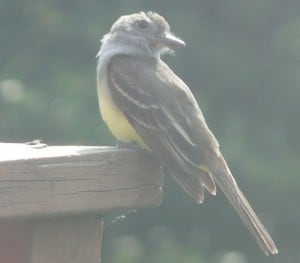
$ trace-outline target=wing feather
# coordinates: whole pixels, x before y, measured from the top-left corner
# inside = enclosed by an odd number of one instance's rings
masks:
[[[195,138],[195,134],[192,128],[198,128],[191,125],[196,122],[188,120],[185,110],[190,110],[199,123],[199,116],[203,118],[201,111],[197,108],[197,104],[187,97],[188,92],[178,89],[176,86],[183,83],[176,83],[177,79],[171,70],[170,78],[167,83],[163,77],[157,74],[157,72],[169,70],[164,63],[149,65],[149,62],[134,60],[134,62],[128,63],[128,56],[121,55],[113,58],[108,66],[108,82],[110,86],[113,99],[120,108],[131,124],[136,130],[147,146],[161,158],[169,171],[188,193],[199,202],[203,201],[202,185],[213,194],[217,193],[214,181],[208,170],[202,169],[205,159],[202,153],[203,147],[210,147],[215,143],[213,138],[209,138],[202,146],[198,144],[199,139]],[[141,77],[140,71],[144,72]]]
[[[123,113],[147,146],[151,150],[160,158],[166,167],[186,192],[199,203],[203,202],[204,194],[203,188],[207,189],[212,195],[216,193],[215,180],[220,187],[243,221],[254,236],[266,254],[274,254],[278,252],[274,242],[258,218],[236,183],[226,163],[219,150],[219,144],[207,126],[204,117],[188,87],[161,61],[148,58],[142,58],[119,55],[112,58],[107,69],[107,79],[113,100]]]

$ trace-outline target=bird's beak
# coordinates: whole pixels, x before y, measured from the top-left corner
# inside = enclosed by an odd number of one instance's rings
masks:
[[[179,38],[175,36],[171,33],[167,33],[162,36],[160,40],[161,44],[162,44],[170,48],[182,48],[186,47],[186,43],[182,40]]]

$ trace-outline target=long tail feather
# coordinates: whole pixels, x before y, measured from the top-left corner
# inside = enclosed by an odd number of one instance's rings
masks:
[[[229,169],[223,157],[220,157],[219,163],[218,163],[216,171],[214,171],[214,177],[216,182],[224,193],[227,198],[242,220],[247,227],[255,238],[257,242],[266,255],[273,254],[277,254],[278,252],[277,248],[269,233],[267,231],[259,219],[244,195],[238,186]]]

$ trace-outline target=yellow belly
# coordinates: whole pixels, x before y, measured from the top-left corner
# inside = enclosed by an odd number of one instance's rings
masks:
[[[108,91],[105,86],[98,87],[98,93],[100,110],[102,118],[105,122],[111,132],[118,140],[126,142],[134,142],[138,143],[141,147],[146,147],[139,135],[136,132],[132,126],[124,115],[121,111],[115,104],[112,99]]]

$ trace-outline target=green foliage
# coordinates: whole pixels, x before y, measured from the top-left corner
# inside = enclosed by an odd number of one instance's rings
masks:
[[[154,10],[166,17],[175,33],[187,42],[188,48],[177,52],[177,56],[164,58],[177,74],[184,79],[194,92],[210,126],[218,138],[222,149],[238,181],[278,243],[280,253],[278,257],[265,258],[224,199],[222,195],[212,198],[207,196],[205,204],[197,207],[168,177],[164,191],[165,197],[162,207],[140,212],[106,230],[105,262],[224,262],[299,262],[300,233],[299,222],[300,218],[299,199],[300,184],[299,180],[300,132],[300,1],[247,0],[209,1],[88,1],[26,1],[11,0],[0,2],[0,141],[22,142],[40,138],[49,144],[75,144],[114,145],[114,140],[99,117],[95,78],[96,56],[101,36],[108,31],[112,23],[121,15],[143,10]]]

